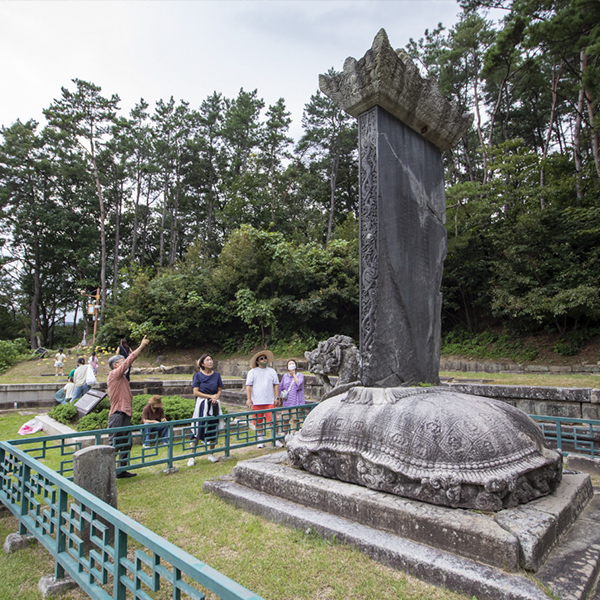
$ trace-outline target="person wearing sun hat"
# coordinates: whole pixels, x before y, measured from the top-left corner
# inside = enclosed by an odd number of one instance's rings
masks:
[[[144,437],[143,446],[149,449],[151,436],[153,432],[157,432],[158,444],[164,444],[168,443],[168,426],[164,425],[158,426],[162,423],[167,421],[165,414],[164,409],[160,395],[153,395],[148,401],[142,412],[141,420],[143,424],[154,424],[154,427],[144,428]]]
[[[250,361],[250,370],[247,375],[246,381],[247,407],[255,410],[272,409],[279,400],[279,380],[276,371],[267,365],[273,362],[273,353],[267,350],[262,350],[254,355]],[[266,426],[265,423],[272,423],[272,413],[264,413],[255,415],[254,421],[260,443],[258,447],[263,449],[264,445],[262,442]],[[276,447],[282,447],[283,445],[278,439],[276,443]]]

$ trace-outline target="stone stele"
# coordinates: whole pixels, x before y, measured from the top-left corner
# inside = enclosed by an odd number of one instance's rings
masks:
[[[309,414],[301,430],[287,438],[287,452],[292,465],[315,474],[365,486],[369,488],[439,505],[491,511],[514,507],[553,492],[562,478],[562,454],[546,447],[542,433],[534,422],[521,411],[501,401],[457,393],[440,388],[356,388],[324,401]]]
[[[460,139],[470,121],[456,106],[444,98],[435,82],[423,79],[407,55],[391,48],[383,28],[376,37],[371,48],[362,59],[347,58],[342,74],[334,76],[320,75],[320,89],[343,109],[358,118],[359,141],[360,213],[360,379],[364,386],[385,387],[421,383],[439,384],[441,284],[446,248],[444,174],[440,150],[449,148]]]

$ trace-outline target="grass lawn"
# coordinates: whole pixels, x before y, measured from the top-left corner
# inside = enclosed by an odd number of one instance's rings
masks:
[[[313,534],[285,528],[231,506],[213,495],[202,493],[202,484],[205,479],[230,473],[238,460],[250,458],[270,451],[249,448],[238,452],[231,459],[214,464],[200,458],[192,469],[179,462],[180,473],[166,477],[162,475],[158,466],[137,470],[138,476],[133,479],[118,480],[118,509],[166,539],[268,600],[326,600],[368,599],[397,600],[458,600],[467,596],[444,591],[377,563],[358,551],[342,544],[328,542]],[[47,552],[37,544],[9,556],[0,550],[0,600],[17,598],[25,600],[42,598],[36,587],[41,576],[53,574],[53,562]],[[15,439],[18,428],[33,416],[15,411],[0,414],[0,439]],[[7,510],[0,513],[0,538],[18,531],[18,522]],[[82,600],[88,597],[78,589],[61,596],[64,600]]]

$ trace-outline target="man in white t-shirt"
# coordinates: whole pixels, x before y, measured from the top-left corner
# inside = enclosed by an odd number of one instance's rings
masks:
[[[256,410],[272,409],[275,408],[275,401],[279,399],[279,380],[276,371],[267,365],[273,361],[273,353],[267,350],[258,352],[251,360],[250,365],[251,370],[248,372],[246,380],[247,407]],[[266,423],[272,423],[272,412],[255,415],[255,424],[259,440],[263,440]],[[275,443],[278,448],[284,446],[278,439]],[[263,448],[264,444],[260,443],[257,448]]]

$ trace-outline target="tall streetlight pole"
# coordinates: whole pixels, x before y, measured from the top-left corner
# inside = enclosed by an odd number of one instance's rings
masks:
[[[85,296],[94,299],[88,306],[87,314],[93,314],[94,318],[94,326],[93,335],[92,346],[95,345],[95,341],[97,332],[97,328],[99,307],[100,293],[100,288],[97,288],[96,294],[87,294],[84,289],[80,290],[81,296]]]

